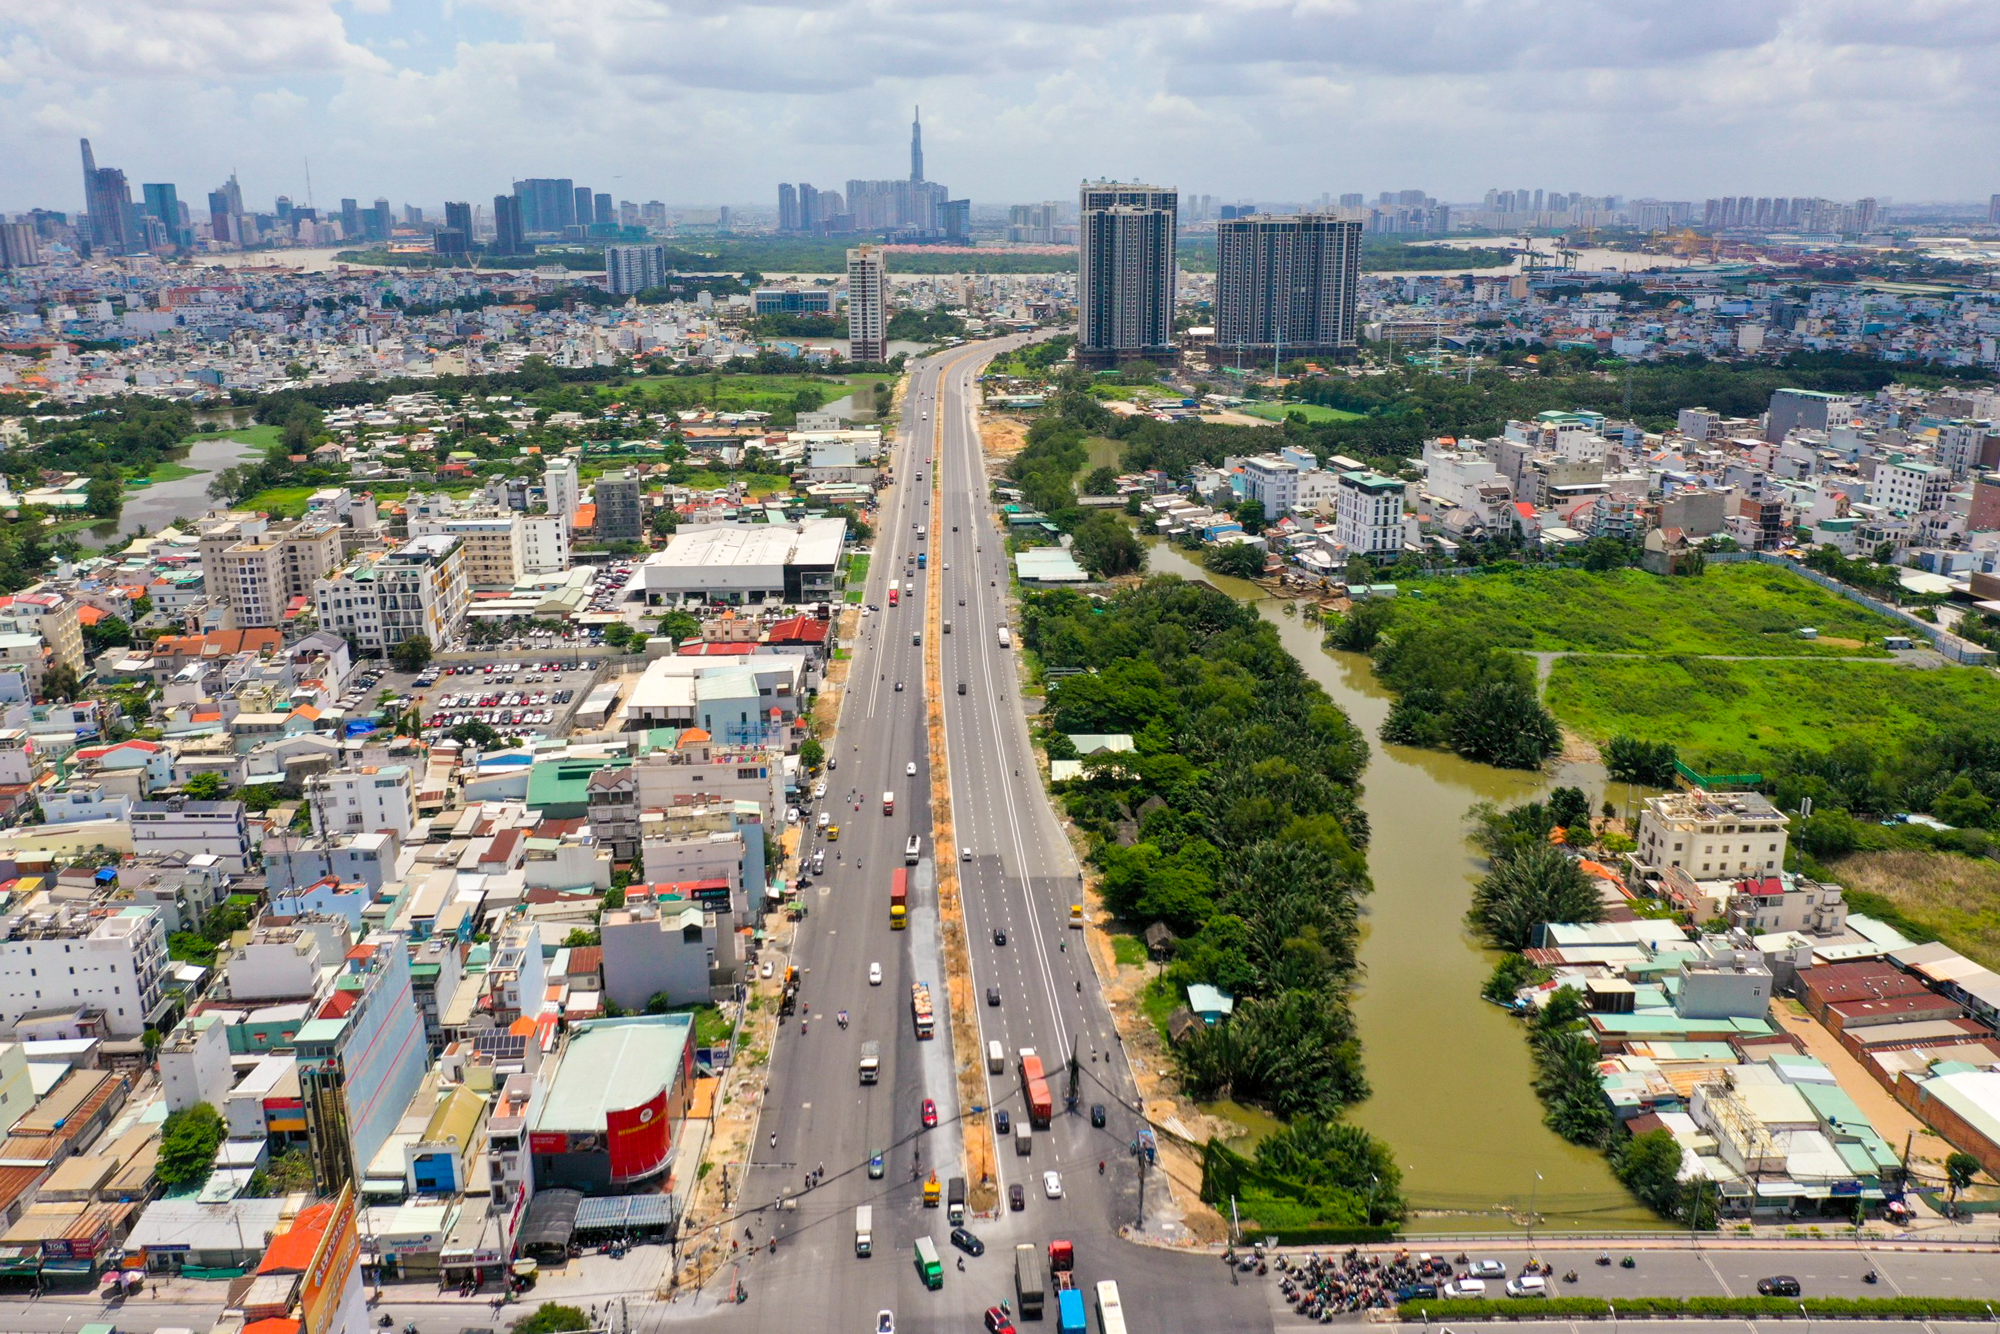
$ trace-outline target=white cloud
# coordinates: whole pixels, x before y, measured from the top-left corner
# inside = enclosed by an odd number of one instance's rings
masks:
[[[438,0],[0,0],[0,141],[20,148],[18,167],[0,176],[0,208],[76,205],[75,134],[132,177],[206,188],[236,163],[253,198],[302,191],[306,156],[323,196],[486,199],[520,175],[566,175],[623,197],[693,203],[769,199],[781,178],[840,187],[848,177],[901,174],[910,104],[924,104],[929,170],[983,203],[1066,195],[1083,174],[1134,175],[1222,195],[1276,198],[1414,186],[1461,199],[1498,184],[1695,198],[1722,191],[1978,198],[1992,190],[1964,146],[1994,142],[2000,126],[2000,6],[1986,0],[1691,0],[1643,7],[1628,0]]]

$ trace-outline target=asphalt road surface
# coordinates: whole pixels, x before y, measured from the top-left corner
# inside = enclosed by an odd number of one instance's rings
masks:
[[[1217,1261],[1123,1243],[1117,1230],[1139,1222],[1139,1170],[1129,1146],[1140,1124],[1127,1106],[1134,1094],[1080,938],[1066,923],[1079,871],[1036,779],[1014,676],[1016,650],[998,647],[1008,588],[1004,538],[992,523],[975,422],[976,375],[1019,338],[957,348],[914,364],[894,454],[897,482],[879,513],[862,622],[823,801],[810,813],[806,858],[824,848],[827,866],[804,895],[810,909],[795,946],[806,1010],[781,1030],[751,1166],[730,1172],[739,1250],[693,1310],[734,1330],[872,1329],[877,1310],[895,1310],[899,1330],[978,1329],[982,1310],[1012,1296],[1012,1247],[1064,1237],[1077,1244],[1079,1283],[1118,1279],[1135,1330],[1270,1328],[1264,1294],[1229,1284]],[[928,577],[906,558],[919,550],[943,565],[945,724],[959,839],[975,853],[962,867],[982,1043],[997,1038],[1010,1055],[978,1107],[958,1106],[936,891],[922,661]],[[1014,1052],[1033,1046],[1050,1066],[1056,1117],[1024,1159],[1003,1148],[1000,1186],[1022,1185],[1026,1209],[967,1221],[988,1249],[959,1270],[944,1210],[922,1207],[922,1177],[963,1175],[961,1118],[1022,1109]],[[890,930],[887,886],[911,836],[922,840],[910,877],[910,928]],[[912,1261],[916,1237],[931,1236],[945,1264],[944,1288],[926,1290]],[[911,1016],[911,983],[930,982],[937,1013],[935,1039],[918,1041]],[[855,1208],[873,1208],[873,1256],[854,1255]],[[875,1086],[859,1084],[860,1045],[879,1041],[883,1068]],[[1064,1062],[1073,1042],[1080,1057],[1077,1106],[1067,1111]],[[712,1303],[740,1281],[747,1300],[721,1314]],[[940,439],[945,493],[941,507],[930,503]],[[1043,1172],[1060,1172],[1064,1198],[1045,1198]],[[922,1099],[935,1100],[939,1126],[920,1126]],[[840,834],[831,842],[815,828],[822,807]],[[1089,1126],[1091,1104],[1106,1107],[1106,1126]],[[886,1171],[872,1180],[867,1161],[880,1152]],[[1155,1173],[1147,1204],[1167,1199]],[[1001,1005],[982,1004],[988,985],[1000,988]],[[804,1190],[806,1173],[824,1167],[821,1184]],[[889,581],[901,584],[900,606],[889,607]],[[881,964],[882,984],[868,985],[869,964]],[[883,814],[883,793],[896,795],[894,815]]]

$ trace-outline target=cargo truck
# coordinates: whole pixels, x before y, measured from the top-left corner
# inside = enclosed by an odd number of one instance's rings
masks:
[[[947,1211],[948,1221],[955,1225],[963,1224],[965,1218],[966,1202],[966,1179],[962,1177],[954,1177],[949,1180],[947,1190]]]
[[[933,1290],[941,1289],[943,1285],[943,1269],[934,1243],[930,1237],[918,1237],[914,1244],[914,1263],[927,1288]]]
[[[997,632],[998,645],[1003,649],[1011,647],[1011,634],[1009,628],[1005,626],[1000,626]],[[893,601],[893,586],[892,588],[892,603]]]
[[[1019,1050],[1019,1075],[1029,1119],[1035,1129],[1047,1130],[1050,1126],[1053,1111],[1051,1095],[1039,1057],[1031,1047]]]
[[[880,1042],[870,1040],[862,1043],[860,1051],[859,1068],[859,1079],[861,1084],[872,1085],[878,1082],[880,1063]]]
[[[1043,1313],[1044,1293],[1040,1258],[1034,1245],[1023,1243],[1015,1247],[1016,1263],[1015,1279],[1019,1314],[1026,1319],[1040,1319]]]
[[[892,871],[889,895],[889,913],[890,923],[893,930],[902,930],[906,928],[908,912],[907,885],[907,871],[901,867]]]
[[[899,590],[900,586],[898,580],[891,580],[888,592],[888,604],[892,607],[899,606]]]
[[[1062,1289],[1057,1292],[1059,1334],[1088,1334],[1085,1316],[1085,1306],[1082,1294],[1072,1287]]]
[[[938,1177],[933,1172],[926,1180],[923,1187],[923,1207],[928,1208],[937,1208],[941,1199],[941,1186]]]
[[[869,1257],[872,1253],[872,1207],[867,1205],[857,1206],[855,1213],[855,1253],[857,1257]]]
[[[919,552],[917,555],[917,568],[922,569],[927,568],[927,552]]]
[[[934,1015],[930,989],[926,983],[919,982],[912,985],[912,1007],[916,1038],[922,1040],[934,1038]]]
[[[884,791],[882,798],[883,815],[890,816],[894,814],[895,804],[895,797],[893,791]]]

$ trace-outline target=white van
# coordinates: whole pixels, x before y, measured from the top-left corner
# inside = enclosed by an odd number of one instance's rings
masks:
[[[1014,1133],[1014,1140],[1017,1156],[1030,1156],[1032,1143],[1032,1134],[1028,1119],[1024,1116],[1015,1122]]]
[[[1484,1280],[1469,1277],[1455,1280],[1445,1285],[1441,1295],[1446,1298],[1484,1299],[1486,1291],[1486,1284]]]
[[[1509,1298],[1535,1298],[1548,1296],[1546,1279],[1539,1275],[1522,1275],[1507,1282],[1504,1289]]]
[[[990,1040],[987,1046],[987,1063],[990,1074],[1002,1074],[1005,1069],[1005,1058],[1003,1046],[998,1040]]]
[[[920,857],[921,839],[913,835],[907,841],[905,851],[905,859],[906,865],[916,865]]]

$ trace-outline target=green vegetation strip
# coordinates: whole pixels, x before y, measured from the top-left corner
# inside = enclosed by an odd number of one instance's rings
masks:
[[[1739,662],[1665,656],[1656,659],[1566,658],[1555,663],[1545,696],[1556,717],[1598,742],[1623,734],[1673,744],[1683,760],[1702,772],[1759,770],[1792,749],[1822,750],[1837,742],[1859,741],[1886,755],[1889,744],[1929,733],[1971,728],[2000,712],[2000,680],[1988,673],[1951,668],[1926,669],[1873,663]]]
[[[1399,1317],[1405,1321],[1489,1319],[1601,1318],[1634,1316],[1797,1317],[1802,1309],[1810,1317],[1885,1318],[1990,1318],[1988,1303],[1975,1299],[1939,1298],[1631,1297],[1610,1302],[1595,1297],[1555,1297],[1544,1299],[1490,1300],[1439,1299],[1404,1302],[1397,1308]]]
[[[1668,579],[1638,570],[1525,569],[1507,573],[1401,582],[1391,625],[1436,627],[1471,634],[1494,645],[1540,651],[1617,652],[1778,656],[1883,655],[1882,636],[1908,633],[1905,628],[1780,567],[1749,563],[1710,566],[1702,576]],[[1805,627],[1818,629],[1818,639],[1804,639],[1796,632]]]

